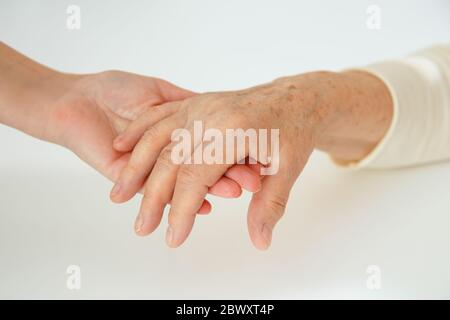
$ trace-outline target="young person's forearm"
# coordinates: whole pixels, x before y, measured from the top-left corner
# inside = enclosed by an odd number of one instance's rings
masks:
[[[70,77],[57,72],[46,67],[30,59],[11,48],[2,42],[0,42],[0,123],[13,127],[26,133],[41,139],[47,139],[46,131],[50,104],[57,99],[63,92],[68,83]]]

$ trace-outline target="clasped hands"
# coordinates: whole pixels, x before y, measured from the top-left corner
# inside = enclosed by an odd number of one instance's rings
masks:
[[[111,199],[116,202],[127,201],[143,188],[143,197],[140,211],[136,220],[135,230],[140,235],[147,235],[157,228],[160,223],[165,206],[170,203],[169,224],[166,235],[167,244],[172,247],[176,247],[183,243],[190,233],[197,213],[208,213],[211,209],[211,204],[204,199],[208,192],[225,197],[238,197],[242,188],[254,193],[248,213],[248,226],[251,238],[256,246],[262,249],[267,248],[271,241],[272,230],[284,211],[291,187],[306,161],[313,148],[312,118],[307,117],[311,123],[302,123],[302,118],[306,117],[314,106],[299,108],[293,104],[297,89],[294,85],[288,85],[281,81],[277,84],[271,84],[234,92],[210,93],[192,96],[180,101],[173,101],[157,106],[150,107],[133,122],[114,141],[114,149],[120,152],[131,152],[131,156],[122,170],[111,192]],[[250,150],[245,150],[243,156],[236,158],[234,163],[195,163],[191,162],[175,163],[173,157],[174,148],[180,143],[171,139],[178,128],[183,128],[195,135],[194,122],[200,123],[206,128],[213,128],[222,132],[224,137],[228,129],[277,129],[282,131],[280,171],[271,176],[260,176],[261,166],[271,163],[253,163],[241,164],[237,161],[250,157]],[[193,147],[189,152],[195,152]]]
[[[45,109],[49,114],[39,131],[29,133],[40,138],[58,143],[74,151],[77,155],[115,183],[110,195],[114,202],[125,202],[141,191],[144,195],[135,225],[136,233],[143,236],[152,233],[160,224],[165,206],[170,205],[166,242],[171,247],[177,247],[185,241],[191,231],[197,214],[205,214],[211,212],[211,205],[205,198],[208,193],[227,198],[239,197],[243,188],[253,193],[248,212],[248,231],[253,244],[261,250],[269,247],[275,225],[284,213],[291,189],[314,148],[319,148],[344,161],[358,159],[365,155],[377,141],[373,128],[380,123],[364,123],[360,118],[361,114],[352,112],[364,99],[361,87],[377,86],[373,77],[357,73],[314,72],[278,79],[270,83],[238,91],[196,94],[163,80],[117,71],[108,71],[97,74],[81,76],[59,74],[48,77],[48,84],[42,83],[51,97]],[[173,162],[170,155],[173,150],[172,134],[177,129],[184,128],[191,131],[195,121],[200,121],[208,128],[215,128],[224,133],[228,129],[279,129],[279,161],[277,174],[261,176],[260,169],[268,163],[251,164],[239,162],[223,164],[178,164]],[[370,134],[364,135],[363,130],[369,130]],[[352,94],[352,90],[357,91],[359,95]],[[374,107],[367,102],[368,109]],[[352,129],[351,123],[358,124]]]
[[[109,71],[85,75],[66,74],[51,69],[32,60],[0,42],[0,123],[17,129],[37,138],[64,146],[114,183],[110,196],[114,202],[125,202],[141,191],[143,195],[141,207],[135,223],[136,233],[143,236],[152,233],[160,224],[165,206],[170,205],[166,238],[169,247],[177,247],[185,241],[191,231],[197,214],[205,214],[211,212],[211,204],[204,198],[209,194],[230,198],[238,197],[244,189],[253,193],[247,216],[249,235],[254,245],[260,249],[267,249],[271,243],[273,229],[284,213],[292,186],[302,171],[314,148],[327,152],[336,161],[346,164],[360,160],[368,154],[387,132],[392,118],[392,99],[385,83],[371,74],[357,70],[338,72],[317,71],[277,79],[269,83],[242,90],[199,94],[178,87],[164,80],[118,71]],[[219,136],[226,137],[229,130],[236,132],[259,132],[253,142],[245,137],[230,146],[211,143]],[[199,139],[217,160],[224,153],[227,161],[195,161],[197,152],[203,144],[196,137],[196,123],[207,129]],[[191,148],[184,149],[182,159],[189,160],[193,155],[194,161],[173,161],[180,144],[177,139],[187,134]],[[261,132],[271,133],[265,139]],[[235,156],[228,157],[230,149]]]
[[[273,228],[284,212],[291,187],[300,173],[314,147],[315,129],[322,120],[318,113],[315,94],[310,90],[302,92],[307,83],[308,75],[297,79],[283,78],[267,84],[240,91],[198,94],[180,88],[166,81],[118,71],[110,71],[87,76],[65,76],[58,80],[58,85],[66,88],[51,110],[53,124],[47,130],[55,139],[47,139],[64,145],[115,183],[110,198],[115,202],[126,202],[141,190],[143,194],[141,207],[136,219],[135,228],[136,233],[143,236],[152,233],[160,224],[165,206],[170,205],[166,242],[171,247],[177,247],[185,241],[191,230],[197,214],[205,214],[211,212],[211,204],[205,199],[206,193],[229,198],[239,197],[243,188],[253,193],[248,213],[248,228],[251,240],[257,248],[264,249],[270,245]],[[174,164],[170,157],[172,133],[178,128],[191,128],[194,121],[202,121],[206,127],[224,129],[275,128],[280,130],[280,166],[276,175],[260,176],[261,164]]]

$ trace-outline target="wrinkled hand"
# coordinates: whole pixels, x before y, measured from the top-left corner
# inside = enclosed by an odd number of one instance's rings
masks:
[[[51,108],[51,118],[48,122],[47,135],[52,136],[47,140],[52,140],[69,148],[82,159],[111,180],[115,181],[118,177],[119,173],[129,159],[129,152],[118,151],[113,148],[113,141],[117,135],[124,131],[130,122],[149,110],[164,110],[164,107],[155,107],[167,102],[181,100],[193,96],[192,92],[182,89],[164,80],[116,71],[108,71],[92,75],[71,77],[67,89]],[[212,188],[211,193],[226,197],[236,197],[240,195],[241,189],[239,185],[229,178],[224,177]],[[210,205],[206,200],[202,207],[201,213],[206,213],[210,211]],[[240,179],[239,168],[235,174]]]
[[[182,244],[188,236],[193,226],[196,214],[199,210],[209,189],[236,163],[243,159],[236,159],[232,164],[177,164],[173,161],[172,153],[177,143],[170,140],[172,133],[179,128],[185,128],[194,136],[194,121],[201,121],[205,130],[209,128],[216,128],[225,136],[225,129],[279,129],[279,168],[276,174],[263,177],[261,190],[253,195],[248,212],[248,228],[251,239],[257,248],[265,249],[270,245],[273,228],[284,212],[291,188],[302,170],[315,145],[315,139],[325,114],[318,104],[318,94],[321,89],[319,82],[313,90],[307,76],[297,79],[280,79],[270,84],[235,92],[212,93],[195,96],[180,102],[169,103],[159,108],[150,109],[135,121],[114,143],[117,150],[129,150],[135,146],[130,160],[121,174],[113,191],[113,199],[119,202],[127,200],[135,193],[151,169],[151,173],[145,185],[144,196],[136,222],[137,232],[142,235],[150,233],[159,225],[165,206],[171,202],[166,240],[169,246],[176,247]],[[245,152],[244,157],[249,157],[249,147],[244,145]],[[253,191],[260,186],[246,186]]]

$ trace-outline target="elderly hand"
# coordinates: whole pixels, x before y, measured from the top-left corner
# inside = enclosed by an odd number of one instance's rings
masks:
[[[70,89],[66,92],[56,101],[52,110],[52,117],[56,126],[50,130],[55,131],[55,140],[69,148],[81,158],[114,182],[117,179],[119,172],[127,162],[130,155],[127,149],[118,151],[113,148],[113,140],[138,116],[151,110],[162,117],[169,111],[166,107],[156,107],[163,103],[180,100],[193,96],[192,92],[179,88],[164,80],[116,71],[108,71],[93,75],[81,77],[71,83]],[[241,193],[240,182],[243,187],[247,186],[244,178],[251,174],[259,181],[257,174],[245,166],[236,166],[228,171],[210,188],[210,193],[224,197],[238,197]],[[210,204],[206,199],[198,213],[207,213],[212,209]],[[151,143],[156,144],[165,137],[154,136]]]
[[[136,231],[142,235],[150,233],[159,225],[165,206],[171,202],[166,240],[169,246],[176,247],[182,244],[188,236],[193,226],[196,214],[200,209],[208,190],[235,164],[258,155],[247,142],[240,146],[231,147],[244,151],[229,162],[174,162],[174,154],[180,153],[179,141],[170,141],[170,137],[179,139],[182,127],[192,138],[196,135],[195,122],[202,124],[204,130],[213,129],[224,137],[228,129],[279,129],[279,150],[269,143],[268,148],[272,158],[257,158],[260,163],[275,167],[277,173],[263,177],[261,190],[253,194],[248,213],[248,228],[251,240],[258,249],[265,249],[270,245],[274,226],[284,213],[291,188],[304,167],[311,153],[315,147],[325,150],[341,161],[350,161],[359,159],[369,152],[385,132],[387,125],[380,126],[381,120],[388,119],[385,112],[377,114],[376,101],[389,101],[389,96],[381,81],[363,72],[334,73],[330,72],[314,72],[298,76],[283,78],[268,84],[236,92],[208,93],[148,110],[113,142],[117,150],[134,150],[130,159],[120,176],[112,193],[112,199],[118,202],[127,200],[137,191],[145,178],[151,172],[145,184],[144,197],[136,222]],[[211,142],[210,138],[191,139],[194,146],[183,159],[195,159],[195,154],[205,141]],[[258,191],[258,185],[247,187],[252,191]],[[249,172],[250,181],[254,181],[254,175]],[[224,145],[223,154],[230,150]],[[273,151],[280,153],[274,157]]]

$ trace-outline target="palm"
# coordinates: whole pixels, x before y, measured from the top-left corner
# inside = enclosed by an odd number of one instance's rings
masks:
[[[126,129],[129,123],[150,108],[171,101],[181,100],[192,96],[194,93],[177,87],[163,80],[117,71],[109,71],[98,74],[83,77],[76,82],[71,90],[64,95],[54,106],[54,115],[57,119],[59,136],[59,142],[67,147],[96,170],[112,181],[116,181],[122,169],[127,163],[130,153],[119,152],[113,148],[113,142],[117,135]],[[259,185],[258,174],[252,173],[249,178],[248,170],[240,166],[235,166],[236,170],[227,172],[230,178],[223,177],[210,189],[210,193],[226,197],[238,197],[242,191],[240,186],[249,185]],[[207,213],[210,209],[210,205],[206,200],[200,212]]]
[[[55,109],[55,114],[64,131],[64,144],[77,154],[80,158],[88,163],[101,173],[110,179],[115,180],[119,173],[121,168],[125,165],[128,155],[117,151],[113,148],[113,139],[126,128],[130,121],[135,119],[148,108],[169,101],[183,99],[193,94],[161,80],[123,72],[111,71],[81,78],[75,85],[74,88],[59,100]]]

